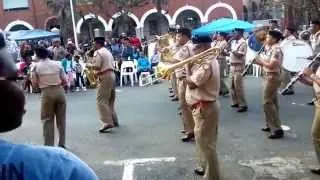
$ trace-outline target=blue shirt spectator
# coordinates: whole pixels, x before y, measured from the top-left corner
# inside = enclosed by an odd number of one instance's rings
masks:
[[[149,59],[144,56],[140,56],[138,59],[138,67],[137,67],[139,72],[145,72],[150,70],[151,69],[151,65]]]
[[[66,180],[97,180],[98,178],[95,174],[92,169],[87,166],[84,162],[71,153],[61,148],[39,146],[31,145],[15,144],[0,140],[0,155],[1,169],[0,179],[6,179],[6,177],[13,177],[13,179],[38,180],[49,180],[53,179]]]

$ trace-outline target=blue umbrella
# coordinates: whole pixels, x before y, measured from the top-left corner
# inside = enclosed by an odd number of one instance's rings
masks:
[[[18,31],[10,32],[10,39],[18,41],[26,40],[39,39],[48,38],[59,37],[59,34],[52,32],[36,29],[34,30],[22,30]]]
[[[256,26],[252,24],[245,21],[232,19],[228,18],[221,18],[205,25],[197,29],[193,30],[192,34],[195,35],[210,35],[216,32],[230,32],[234,30],[236,28],[240,28],[245,30],[246,31],[250,31]]]

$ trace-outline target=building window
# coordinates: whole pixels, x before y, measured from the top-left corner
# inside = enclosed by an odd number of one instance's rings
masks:
[[[93,0],[77,0],[77,4],[80,5],[88,5],[89,3],[89,5],[93,4]]]
[[[4,10],[8,11],[9,10],[13,10],[28,9],[29,7],[29,5],[28,0],[3,0],[3,6]]]

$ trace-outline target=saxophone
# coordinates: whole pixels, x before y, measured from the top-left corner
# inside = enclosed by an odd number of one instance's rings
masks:
[[[84,73],[85,74],[88,81],[89,81],[90,87],[91,88],[96,88],[98,84],[98,78],[97,78],[95,70],[94,70],[90,68],[85,68]],[[93,56],[94,50],[93,48],[91,49],[85,53],[85,61],[86,63],[94,61],[93,60]]]

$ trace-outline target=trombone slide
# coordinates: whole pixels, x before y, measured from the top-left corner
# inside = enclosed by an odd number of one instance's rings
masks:
[[[246,65],[244,71],[242,72],[242,76],[247,76],[245,75],[249,72],[248,71],[253,64],[254,64],[256,59],[264,50],[265,46],[263,46],[258,52],[256,56],[252,59],[248,65]]]

